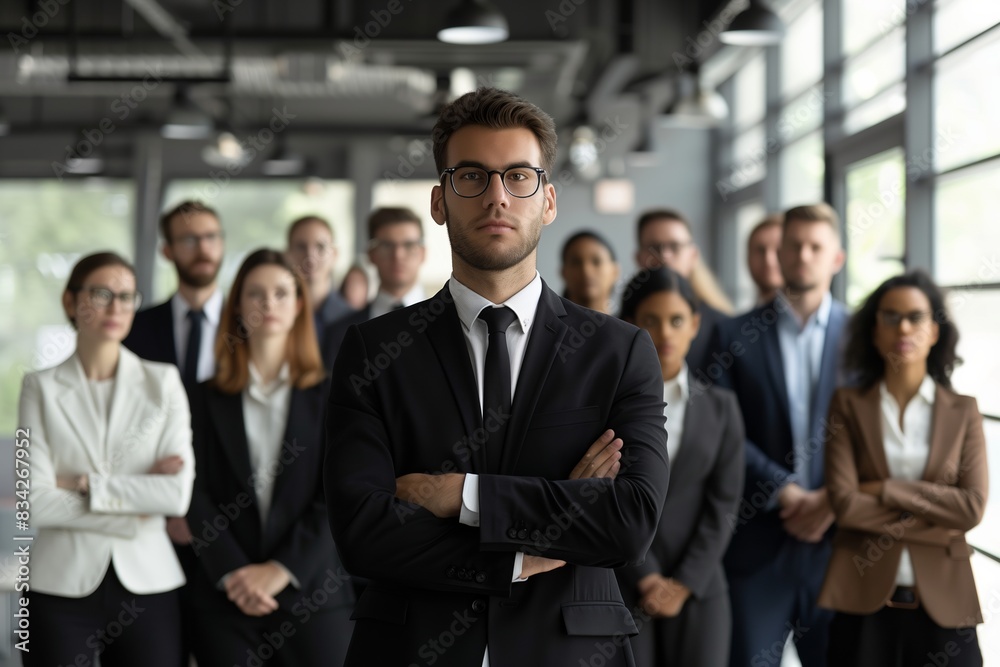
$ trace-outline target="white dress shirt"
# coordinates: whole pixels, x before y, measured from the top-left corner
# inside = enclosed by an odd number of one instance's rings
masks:
[[[677,376],[664,382],[664,390],[663,397],[666,404],[664,411],[666,419],[665,427],[668,434],[667,443],[668,459],[671,465],[671,471],[674,471],[673,464],[679,450],[683,435],[684,418],[686,410],[686,404],[689,398],[688,369],[686,361]]]
[[[370,318],[373,319],[388,313],[397,305],[409,306],[427,299],[421,284],[417,284],[401,298],[397,298],[385,293],[380,290],[372,301],[370,307]]]
[[[928,374],[921,384],[917,394],[908,402],[903,413],[903,429],[900,428],[900,410],[897,401],[889,392],[884,382],[880,383],[882,435],[884,450],[891,478],[915,481],[921,480],[926,467],[930,449],[931,427],[936,384]],[[913,586],[915,581],[909,551],[903,547],[896,579],[896,586]]]
[[[250,381],[242,393],[242,402],[246,435],[253,478],[253,485],[257,498],[262,528],[266,523],[272,497],[278,460],[281,450],[290,406],[291,392],[290,373],[287,361],[282,367],[277,378],[265,384],[254,364],[251,360],[249,364]]]
[[[484,308],[496,306],[507,306],[514,312],[517,318],[507,330],[506,336],[511,372],[511,398],[512,402],[531,327],[535,317],[542,289],[541,277],[536,270],[535,278],[520,291],[502,304],[494,304],[461,283],[453,276],[449,279],[449,290],[454,300],[465,338],[478,390],[481,409],[483,404],[485,363],[488,340],[488,329],[485,321],[479,319],[479,314]],[[472,526],[479,526],[479,505],[478,478],[477,474],[467,473],[463,487],[460,523]],[[524,581],[520,577],[524,552],[516,552],[512,576],[513,582]],[[489,667],[488,647],[483,660],[483,667]]]
[[[221,290],[216,289],[203,306],[202,328],[198,360],[197,381],[202,382],[215,376],[216,366],[214,352],[214,344],[221,316],[223,301]],[[183,374],[182,366],[186,357],[186,347],[191,325],[187,315],[191,307],[178,291],[170,300],[173,319],[173,330],[178,366]]]

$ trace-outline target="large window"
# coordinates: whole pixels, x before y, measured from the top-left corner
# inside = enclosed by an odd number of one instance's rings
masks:
[[[228,285],[248,253],[261,247],[283,250],[286,246],[288,224],[299,217],[315,213],[325,218],[333,225],[338,252],[335,274],[341,276],[354,259],[355,226],[353,216],[353,185],[346,181],[298,180],[271,180],[258,181],[233,181],[221,188],[207,180],[175,180],[166,188],[164,210],[188,199],[200,200],[218,211],[222,217],[226,248],[220,279],[224,286]],[[173,266],[157,253],[154,278],[155,302],[162,301],[176,290],[176,274]]]
[[[131,182],[101,179],[73,181],[46,180],[0,180],[0,289],[0,364],[0,434],[14,433],[21,381],[26,372],[55,366],[70,355],[75,347],[75,335],[66,318],[61,303],[61,296],[73,265],[83,256],[108,249],[133,260],[133,190]]]

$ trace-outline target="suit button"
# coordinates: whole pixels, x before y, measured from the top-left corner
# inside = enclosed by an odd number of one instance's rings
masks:
[[[509,539],[517,539],[518,533],[517,529],[512,527],[507,532]]]
[[[467,570],[464,568],[458,570],[458,578],[464,581],[467,577]]]
[[[521,528],[521,529],[517,531],[517,539],[520,540],[525,540],[528,536],[528,532],[526,528]]]
[[[446,576],[449,578],[455,578],[456,576],[457,571],[455,567],[451,565],[446,572]]]
[[[540,530],[536,529],[531,532],[530,537],[533,542],[538,542],[541,540],[542,534]]]
[[[487,607],[486,602],[482,599],[475,599],[472,604],[472,610],[477,613],[483,613]]]
[[[905,511],[901,513],[900,518],[901,521],[909,521],[913,519],[913,515],[910,511]]]
[[[480,584],[485,583],[487,579],[487,575],[483,572],[477,572],[475,576],[475,581]]]

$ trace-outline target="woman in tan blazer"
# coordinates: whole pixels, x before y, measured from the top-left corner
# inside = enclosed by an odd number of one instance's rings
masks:
[[[887,280],[869,298],[853,318],[844,362],[860,379],[857,387],[837,390],[830,406],[830,440],[826,446],[826,481],[837,522],[834,549],[818,604],[837,612],[830,629],[829,664],[882,667],[923,665],[935,655],[946,659],[949,667],[982,666],[975,626],[983,621],[964,534],[981,521],[987,496],[987,470],[982,420],[975,399],[952,392],[949,378],[956,363],[957,330],[948,316],[942,293],[925,273],[916,271]]]
[[[93,664],[99,655],[102,667],[175,667],[180,664],[180,614],[177,589],[186,581],[165,529],[165,517],[185,514],[191,497],[194,468],[188,401],[177,369],[173,365],[143,361],[122,345],[140,301],[134,271],[127,261],[114,253],[98,253],[81,259],[72,270],[63,297],[63,308],[78,334],[74,354],[58,366],[25,375],[20,401],[19,422],[28,457],[27,497],[16,509],[30,511],[30,525],[38,531],[31,549],[30,614],[33,643],[23,657],[25,667]]]

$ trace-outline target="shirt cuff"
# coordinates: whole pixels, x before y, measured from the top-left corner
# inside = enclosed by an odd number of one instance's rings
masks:
[[[280,568],[289,577],[289,582],[295,589],[300,590],[301,588],[300,583],[294,575],[288,568],[278,561],[273,559],[269,561],[269,562]]]
[[[231,571],[223,576],[216,584],[216,588],[219,590],[225,590],[227,582],[232,575],[236,571]]]
[[[523,562],[524,552],[516,552],[513,568],[512,583],[526,582],[528,578],[521,578],[521,575],[523,567]]]
[[[765,506],[765,511],[773,511],[779,507],[779,498],[781,490],[790,483],[794,483],[799,484],[799,478],[794,474],[790,474],[781,481],[768,500]]]
[[[460,512],[459,523],[466,525],[476,527],[480,526],[479,505],[478,475],[470,473],[466,473],[462,491],[462,506]],[[516,572],[520,573],[520,569],[516,567]],[[514,566],[518,566],[517,561]]]

